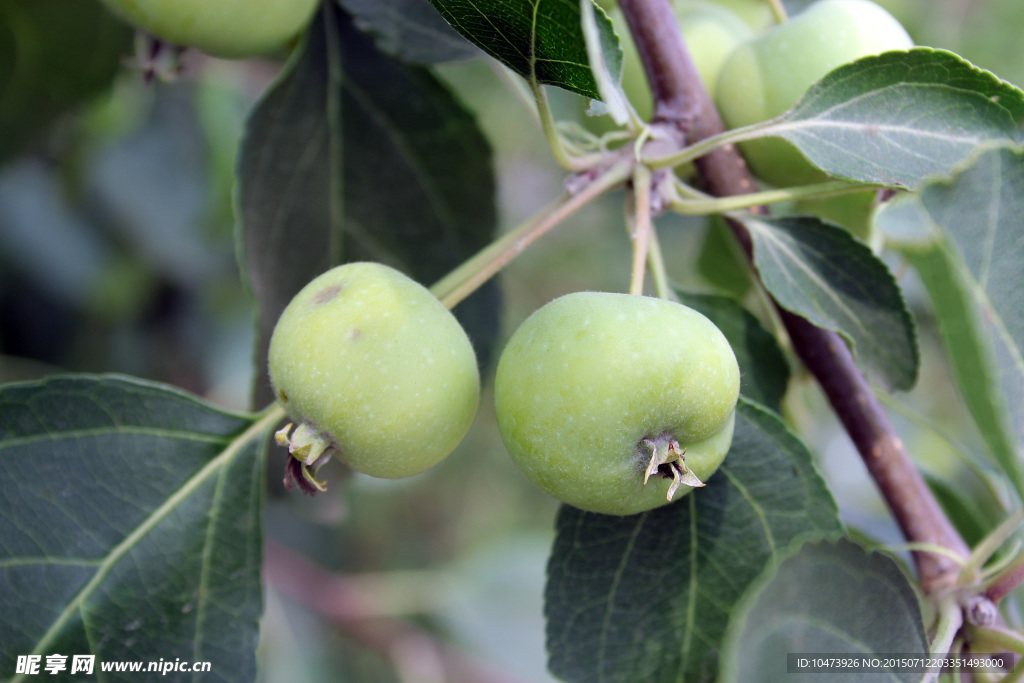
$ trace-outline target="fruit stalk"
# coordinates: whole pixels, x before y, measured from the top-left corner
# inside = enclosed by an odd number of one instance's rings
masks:
[[[781,0],[767,0],[776,23],[782,23],[788,19],[787,13]]]
[[[621,159],[608,167],[578,176],[584,184],[577,192],[567,192],[551,204],[483,249],[431,286],[431,292],[449,309],[453,308],[460,302],[503,268],[530,245],[575,212],[606,191],[626,181],[630,176],[631,168],[627,161]]]
[[[969,550],[932,495],[862,373],[856,368],[848,348],[837,334],[817,327],[776,305],[796,351],[818,381],[909,541],[939,545],[966,557]],[[678,148],[724,131],[724,124],[699,78],[677,26],[669,3],[644,0],[619,0],[639,50],[655,102],[654,125],[677,137]],[[697,160],[696,164],[708,191],[717,197],[751,193],[757,189],[744,160],[734,147],[726,145]],[[924,592],[933,594],[955,579],[960,567],[949,557],[918,550],[913,553]],[[729,222],[749,257],[752,252],[750,236],[739,222]]]
[[[627,221],[630,229],[634,252],[633,257],[629,293],[637,295],[643,295],[645,270],[649,251],[649,236],[652,231],[651,218],[651,174],[647,168],[639,164],[634,168],[632,190],[631,215]]]

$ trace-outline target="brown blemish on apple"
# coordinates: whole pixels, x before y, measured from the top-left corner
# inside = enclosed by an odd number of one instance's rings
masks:
[[[332,285],[314,295],[312,302],[317,305],[325,304],[335,298],[342,289],[342,285]]]

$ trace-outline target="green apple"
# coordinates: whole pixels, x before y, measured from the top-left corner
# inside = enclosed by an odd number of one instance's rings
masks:
[[[584,510],[626,516],[665,504],[707,481],[722,461],[731,443],[739,388],[739,367],[730,345],[718,328],[696,310],[663,299],[614,293],[582,292],[562,296],[534,312],[515,332],[502,352],[495,379],[496,414],[502,438],[515,462],[533,483],[559,500]]]
[[[458,321],[426,288],[396,270],[377,263],[359,262],[339,266],[315,278],[294,297],[282,314],[273,333],[269,350],[269,372],[275,395],[292,418],[302,424],[290,438],[284,429],[278,441],[288,444],[293,457],[303,463],[302,475],[309,484],[318,485],[308,468],[320,465],[322,455],[334,453],[353,469],[376,477],[399,478],[422,472],[447,456],[460,442],[473,422],[479,399],[479,376],[474,350]]]
[[[679,26],[703,83],[710,93],[716,85],[718,71],[732,50],[754,35],[749,27],[729,11],[712,3],[699,0],[679,0],[673,5]],[[623,51],[623,64],[622,85],[627,98],[637,111],[640,118],[646,121],[652,117],[652,97],[641,60],[625,19],[620,9],[616,8],[609,13],[618,33]],[[607,123],[602,128],[601,133],[611,129],[611,124]]]
[[[775,24],[775,19],[768,0],[709,0],[742,20],[755,34],[759,34]]]
[[[901,25],[884,9],[869,0],[820,0],[789,21],[771,28],[733,51],[719,72],[715,100],[724,120],[730,128],[737,128],[773,118],[790,109],[811,85],[839,66],[857,59],[887,51],[909,49],[914,43]],[[792,145],[778,138],[742,142],[741,149],[753,172],[768,183],[782,187],[819,181],[826,176],[812,165]]]
[[[103,0],[105,5],[128,22],[172,44],[197,48],[211,55],[226,58],[239,58],[265,54],[281,47],[297,36],[308,22],[318,4],[318,0]]]

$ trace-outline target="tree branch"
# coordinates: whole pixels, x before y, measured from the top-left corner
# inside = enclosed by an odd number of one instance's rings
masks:
[[[815,327],[806,320],[777,306],[796,352],[817,379],[883,495],[908,541],[940,545],[966,557],[969,549],[936,502],[862,373],[854,364],[848,348],[837,334]],[[654,137],[673,139],[680,148],[725,130],[724,124],[699,78],[668,0],[620,0],[620,6],[634,36],[655,99],[652,126],[664,135]],[[695,161],[708,192],[718,197],[755,192],[755,182],[739,152],[729,145]],[[948,585],[956,577],[960,567],[950,558],[923,551],[913,553],[924,591],[929,594]],[[750,237],[743,225],[730,220],[731,227],[749,257],[753,253]]]

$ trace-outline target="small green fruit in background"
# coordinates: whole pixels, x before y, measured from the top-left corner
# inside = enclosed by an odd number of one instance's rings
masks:
[[[533,313],[513,335],[502,354],[495,379],[496,414],[501,435],[513,459],[532,482],[557,499],[584,510],[626,516],[663,505],[707,481],[723,460],[731,443],[740,382],[737,361],[725,336],[705,316],[680,304],[656,298],[612,293],[580,292],[558,298]]]
[[[269,348],[269,372],[275,394],[292,418],[302,423],[290,440],[285,431],[278,440],[289,444],[294,457],[304,465],[302,473],[308,483],[318,485],[308,471],[326,451],[335,450],[339,458],[355,470],[377,477],[398,478],[417,474],[438,463],[458,445],[470,427],[479,403],[479,377],[475,354],[467,336],[453,315],[423,286],[394,269],[375,263],[360,262],[341,265],[315,278],[295,296],[283,312],[275,328]]]
[[[703,83],[713,94],[718,72],[730,52],[754,35],[749,27],[729,11],[715,4],[701,0],[679,0],[673,4],[679,26]],[[615,8],[609,12],[618,33],[623,51],[623,68],[622,83],[625,94],[642,120],[649,121],[652,115],[652,97],[641,60],[621,10]],[[592,128],[595,132],[605,132],[613,128],[609,117],[598,117],[607,121],[604,127]]]
[[[787,22],[773,27],[735,50],[726,61],[719,73],[715,100],[725,122],[732,129],[773,118],[790,109],[811,85],[839,66],[857,59],[887,51],[910,49],[914,43],[901,25],[884,9],[869,0],[821,0]],[[821,180],[826,176],[813,166],[789,143],[777,138],[748,141],[740,145],[752,171],[766,182],[780,187],[804,184]]]
[[[106,6],[128,22],[171,44],[196,48],[213,56],[228,58],[241,58],[265,54],[281,47],[297,36],[308,22],[318,4],[317,0],[103,0]]]
[[[755,34],[759,34],[775,24],[775,18],[767,0],[707,0],[730,12],[743,21]]]

